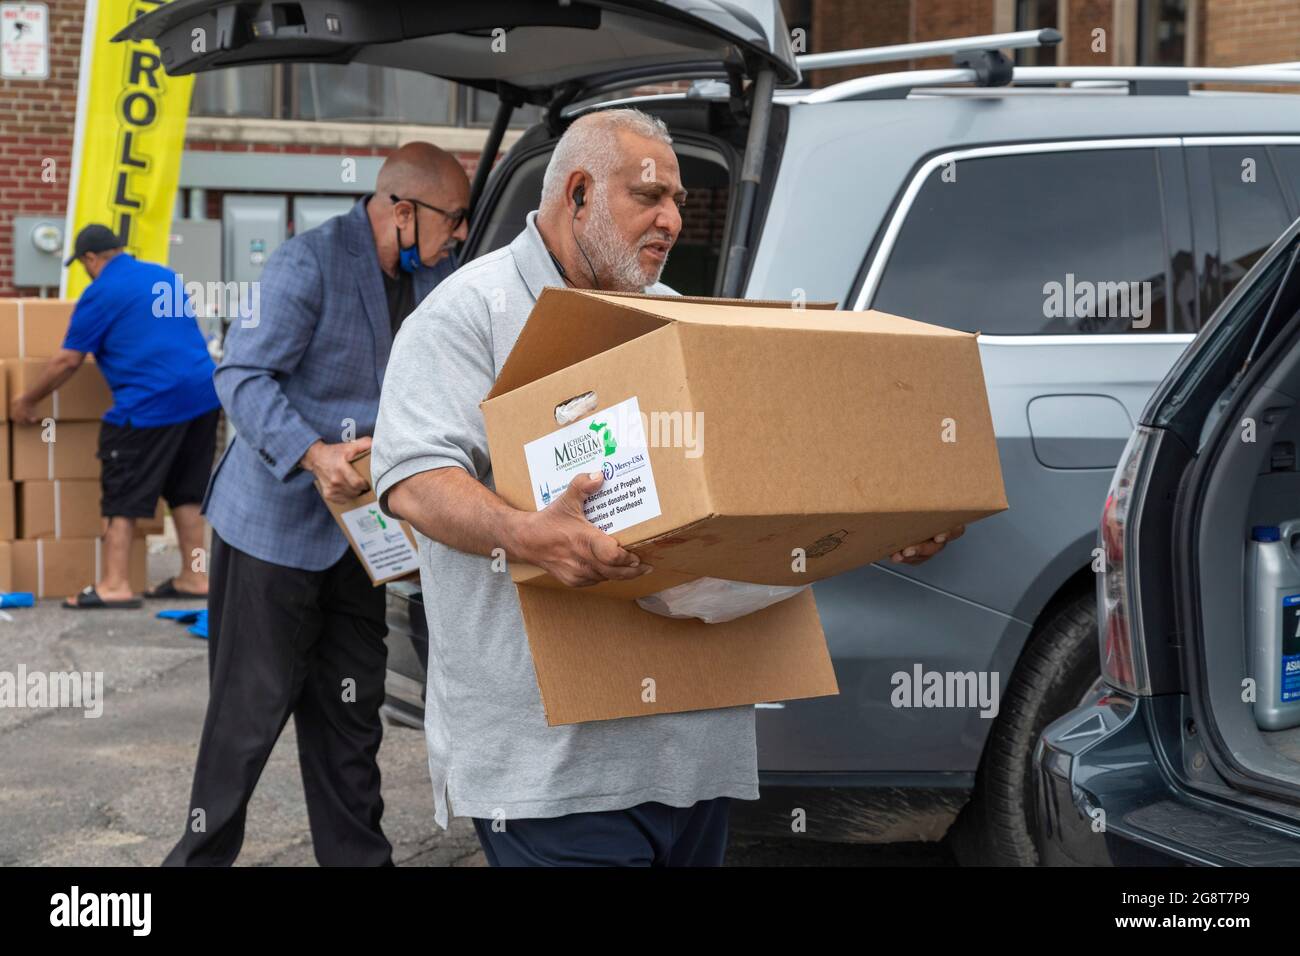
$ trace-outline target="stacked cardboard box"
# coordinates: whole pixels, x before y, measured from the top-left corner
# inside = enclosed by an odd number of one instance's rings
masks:
[[[0,403],[0,590],[33,591],[40,598],[72,594],[100,576],[102,556],[98,446],[99,420],[112,404],[112,394],[93,360],[89,360],[60,388],[36,407],[42,424],[26,425],[13,421],[11,402],[39,378],[47,363],[61,348],[74,302],[45,299],[0,299],[0,394],[5,400]],[[130,579],[136,591],[146,587],[144,535],[162,530],[161,509],[151,522],[137,522],[137,539],[132,546]]]

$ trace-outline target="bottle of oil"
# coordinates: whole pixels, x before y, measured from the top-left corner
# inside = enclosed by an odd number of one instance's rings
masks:
[[[1277,525],[1254,526],[1247,556],[1247,637],[1252,674],[1256,681],[1255,719],[1263,730],[1280,730],[1300,725],[1300,551],[1300,518]]]

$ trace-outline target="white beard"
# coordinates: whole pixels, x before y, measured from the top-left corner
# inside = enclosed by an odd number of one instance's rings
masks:
[[[637,240],[630,248],[625,246],[613,222],[601,188],[595,188],[590,206],[590,213],[582,243],[585,248],[598,277],[603,277],[611,287],[610,291],[639,292],[658,281],[667,262],[667,257],[656,266],[648,269],[639,263],[639,254],[642,243],[665,237],[657,230],[651,230]]]

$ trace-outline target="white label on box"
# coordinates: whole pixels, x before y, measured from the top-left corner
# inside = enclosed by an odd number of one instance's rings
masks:
[[[644,421],[641,415],[637,398],[632,398],[596,412],[545,436],[525,444],[524,449],[537,510],[541,510],[565,491],[573,476],[600,471],[605,475],[605,483],[585,501],[584,515],[600,530],[610,534],[659,516],[661,510],[647,446]]]
[[[419,569],[418,552],[411,543],[398,521],[383,514],[375,502],[342,513],[341,518],[372,578],[377,581],[402,575]]]

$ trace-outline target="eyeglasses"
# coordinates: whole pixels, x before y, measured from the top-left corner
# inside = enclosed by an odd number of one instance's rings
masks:
[[[390,194],[390,200],[395,204],[402,202],[409,202],[416,206],[423,207],[440,214],[451,221],[451,228],[454,233],[467,218],[468,210],[464,208],[450,212],[414,198],[400,198],[394,194]]]

